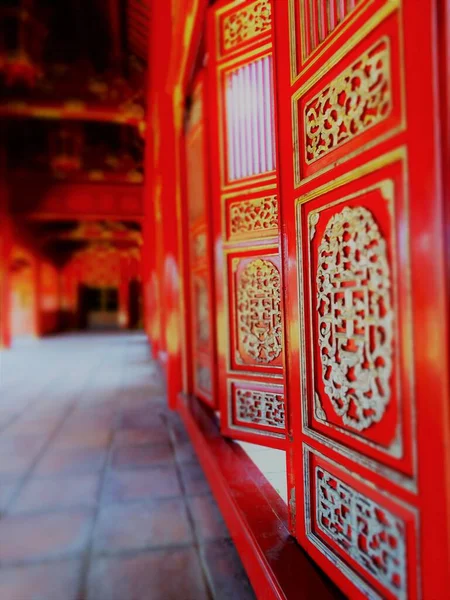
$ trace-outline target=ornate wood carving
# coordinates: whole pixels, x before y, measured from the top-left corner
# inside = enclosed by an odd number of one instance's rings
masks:
[[[258,425],[283,429],[285,428],[285,414],[284,399],[282,394],[271,393],[258,390],[241,389],[237,388],[235,392],[235,400],[236,418],[240,421]]]
[[[390,378],[392,371],[393,320],[390,296],[391,281],[387,255],[386,244],[370,211],[362,207],[346,208],[334,215],[328,223],[318,250],[317,289],[318,335],[324,387],[335,411],[346,425],[360,431],[381,420],[390,399]]]
[[[223,33],[223,47],[226,53],[245,42],[265,32],[270,31],[271,25],[271,4],[270,0],[257,0],[249,5],[228,15],[224,18],[222,23]]]
[[[406,598],[407,591],[406,564],[406,540],[404,522],[378,503],[356,490],[328,472],[323,467],[315,466],[315,477],[317,524],[318,528],[363,569],[371,574],[397,598]]]
[[[268,260],[257,258],[249,263],[238,277],[237,298],[237,322],[240,354],[248,355],[250,362],[265,364],[272,363],[281,353],[282,323],[280,305],[280,273],[274,264]]]
[[[305,130],[306,163],[312,163],[345,142],[355,137],[370,127],[387,118],[392,106],[389,38],[383,38],[360,56],[356,61],[329,84],[306,105],[304,110]]]
[[[250,199],[231,203],[229,209],[229,217],[230,225],[229,230],[230,234],[230,238],[245,236],[251,234],[263,234],[266,230],[272,233],[278,229],[278,202],[276,194],[263,198]]]

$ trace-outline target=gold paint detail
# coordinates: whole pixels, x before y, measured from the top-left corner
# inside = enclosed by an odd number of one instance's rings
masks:
[[[285,412],[284,399],[282,394],[244,389],[236,389],[235,398],[235,402],[236,416],[239,421],[261,426],[272,427],[279,429],[285,429]]]
[[[229,212],[230,224],[230,237],[236,237],[255,232],[259,233],[265,231],[278,229],[278,210],[277,195],[267,197],[241,201],[231,204]]]
[[[377,580],[398,599],[407,599],[406,549],[406,528],[404,520],[399,518],[381,505],[331,474],[321,467],[316,466],[315,471],[316,503],[317,525],[320,531],[333,541],[343,552]]]
[[[258,363],[267,364],[273,361],[282,353],[282,336],[281,299],[281,280],[279,271],[272,262],[259,258],[249,263],[239,276],[237,294],[237,313],[239,345],[249,357]]]
[[[271,4],[270,0],[257,0],[246,7],[236,11],[224,18],[223,23],[223,47],[226,52],[240,45],[265,32],[270,31],[272,23],[271,16]]]
[[[390,295],[391,279],[386,243],[371,212],[363,207],[345,207],[342,211],[332,216],[328,223],[318,250],[317,288],[318,336],[322,369],[322,378],[326,393],[337,415],[342,418],[344,424],[358,431],[362,431],[381,420],[391,397],[391,383],[393,344],[393,312]]]
[[[313,240],[314,237],[316,232],[316,225],[318,224],[320,216],[320,213],[316,212],[312,212],[314,213],[310,213],[309,218],[310,236],[310,240]]]
[[[329,153],[337,147],[355,137],[388,117],[392,108],[390,50],[388,38],[383,38],[361,55],[356,61],[329,84],[306,105],[304,110],[305,130],[306,162],[310,164]]]

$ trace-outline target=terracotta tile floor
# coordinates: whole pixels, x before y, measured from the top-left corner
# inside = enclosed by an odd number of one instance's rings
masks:
[[[157,365],[151,361],[144,336],[137,334],[73,335],[17,343],[11,351],[0,353],[0,600],[249,600],[255,597],[188,438],[178,417],[166,409],[162,379]]]

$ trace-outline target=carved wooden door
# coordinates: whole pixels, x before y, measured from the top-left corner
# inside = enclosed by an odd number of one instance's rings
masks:
[[[186,124],[185,138],[189,239],[189,283],[190,305],[192,309],[191,320],[191,346],[193,374],[193,390],[196,396],[211,406],[216,405],[215,380],[215,328],[212,308],[214,304],[213,287],[213,261],[211,239],[211,213],[209,199],[209,183],[206,165],[205,112],[205,79],[201,72],[196,78],[191,99],[191,104]]]
[[[271,3],[267,0],[237,2],[228,0],[216,3],[210,11],[208,27],[209,77],[211,84],[210,113],[214,219],[219,385],[222,432],[231,437],[277,447],[284,447],[286,438],[284,395],[281,289],[281,271],[278,231],[278,198],[276,164],[271,13]]]
[[[449,593],[449,418],[443,238],[443,206],[439,146],[437,2],[408,0],[311,1],[288,0],[274,3],[275,43],[279,116],[280,175],[286,311],[287,377],[295,483],[296,517],[295,534],[302,545],[350,598],[440,599]]]

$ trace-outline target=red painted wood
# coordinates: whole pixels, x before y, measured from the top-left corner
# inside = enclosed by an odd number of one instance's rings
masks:
[[[15,215],[22,216],[26,214],[27,218],[39,220],[61,220],[75,218],[86,220],[113,219],[139,221],[143,218],[143,186],[136,184],[114,184],[94,183],[84,184],[58,183],[44,177],[34,177],[31,181],[22,179],[11,179],[10,184],[11,192],[11,209]]]
[[[286,448],[286,424],[276,429],[266,425],[264,417],[260,420],[247,416],[245,422],[236,413],[237,394],[248,394],[252,403],[255,398],[284,398],[283,355],[282,349],[272,358],[259,361],[245,350],[241,333],[240,282],[246,277],[245,269],[262,261],[273,274],[279,274],[280,266],[278,248],[278,222],[266,231],[255,228],[233,237],[230,229],[231,207],[238,202],[250,203],[272,197],[277,201],[277,171],[268,168],[271,153],[276,143],[275,134],[266,123],[273,118],[273,101],[262,87],[250,108],[244,106],[255,86],[258,69],[255,62],[271,54],[271,28],[267,27],[259,34],[231,43],[225,43],[225,30],[229,19],[239,18],[247,10],[252,10],[253,3],[249,0],[236,4],[227,0],[223,0],[214,4],[209,12],[207,25],[209,101],[209,161],[211,173],[214,245],[218,367],[218,388],[221,418],[221,430],[225,436],[277,448]],[[227,109],[226,84],[233,79],[241,93],[240,97],[233,105],[233,111]],[[270,304],[269,294],[275,292],[273,287],[270,291],[260,289],[258,295]],[[234,156],[235,174],[229,164],[229,156]],[[257,157],[256,148],[259,152],[259,160],[247,161],[248,156]],[[261,107],[261,120],[253,121],[253,115],[258,114]],[[253,168],[257,161],[261,173],[257,173]],[[269,87],[270,75],[263,79]],[[231,132],[235,118],[234,139]],[[238,140],[232,144],[226,142]]]
[[[318,598],[322,600],[344,598],[341,594],[308,558],[306,554],[290,535],[287,526],[288,516],[286,506],[265,478],[240,447],[222,437],[211,413],[194,398],[189,398],[180,395],[176,406],[182,418],[241,558],[259,600],[296,600]]]
[[[445,80],[438,77],[445,69],[438,36],[437,2],[402,2],[402,8],[384,12],[389,3],[383,1],[359,2],[348,16],[346,29],[341,25],[328,35],[319,50],[291,66],[290,33],[288,3],[274,2],[275,44],[277,75],[280,184],[287,360],[287,393],[290,399],[296,503],[296,537],[311,556],[350,598],[362,598],[375,591],[385,598],[400,597],[402,592],[390,589],[321,529],[317,495],[322,483],[314,478],[325,470],[334,478],[392,514],[403,524],[406,566],[403,591],[405,598],[439,598],[449,585],[450,533],[449,443],[450,437],[448,354],[448,288],[445,277],[444,225],[446,217],[442,182],[448,183],[447,166],[442,164],[441,111],[449,107],[439,94]],[[318,248],[331,213],[358,204],[371,211],[386,242],[394,288],[390,292],[396,303],[395,309],[393,386],[394,391],[382,420],[352,437],[345,427],[336,428],[319,421],[314,409],[314,393],[323,394],[326,422],[337,424],[336,415],[324,396],[317,342],[316,272]],[[387,118],[313,162],[306,161],[303,109],[334,79],[381,39],[389,39],[392,104]],[[386,199],[380,195],[380,181],[393,182],[393,213],[385,213]],[[403,445],[397,456],[389,456],[385,450],[397,428]],[[323,208],[315,233],[310,235],[306,220],[311,211]],[[299,108],[299,144],[295,145],[292,116],[292,109]],[[293,158],[298,148],[300,183],[296,188]],[[291,81],[291,67],[299,69],[297,81]],[[364,170],[369,161],[379,161],[372,169]],[[371,26],[370,22],[379,15],[379,23]],[[293,26],[299,36],[298,20]],[[297,91],[299,102],[291,101]],[[304,348],[299,345],[302,337],[306,342]],[[342,200],[340,207],[330,205]],[[318,77],[310,87],[310,78]]]
[[[187,267],[185,274],[187,285],[186,304],[190,307],[185,311],[190,324],[188,330],[190,342],[187,346],[190,350],[188,358],[193,362],[189,369],[192,389],[197,396],[211,406],[217,406],[216,370],[215,365],[215,309],[213,263],[213,251],[211,231],[211,199],[209,193],[208,149],[207,140],[208,129],[205,120],[206,103],[207,99],[205,73],[201,71],[196,75],[192,85],[191,104],[190,111],[187,116],[184,136],[185,154],[183,165],[185,170],[187,227],[186,245]]]

